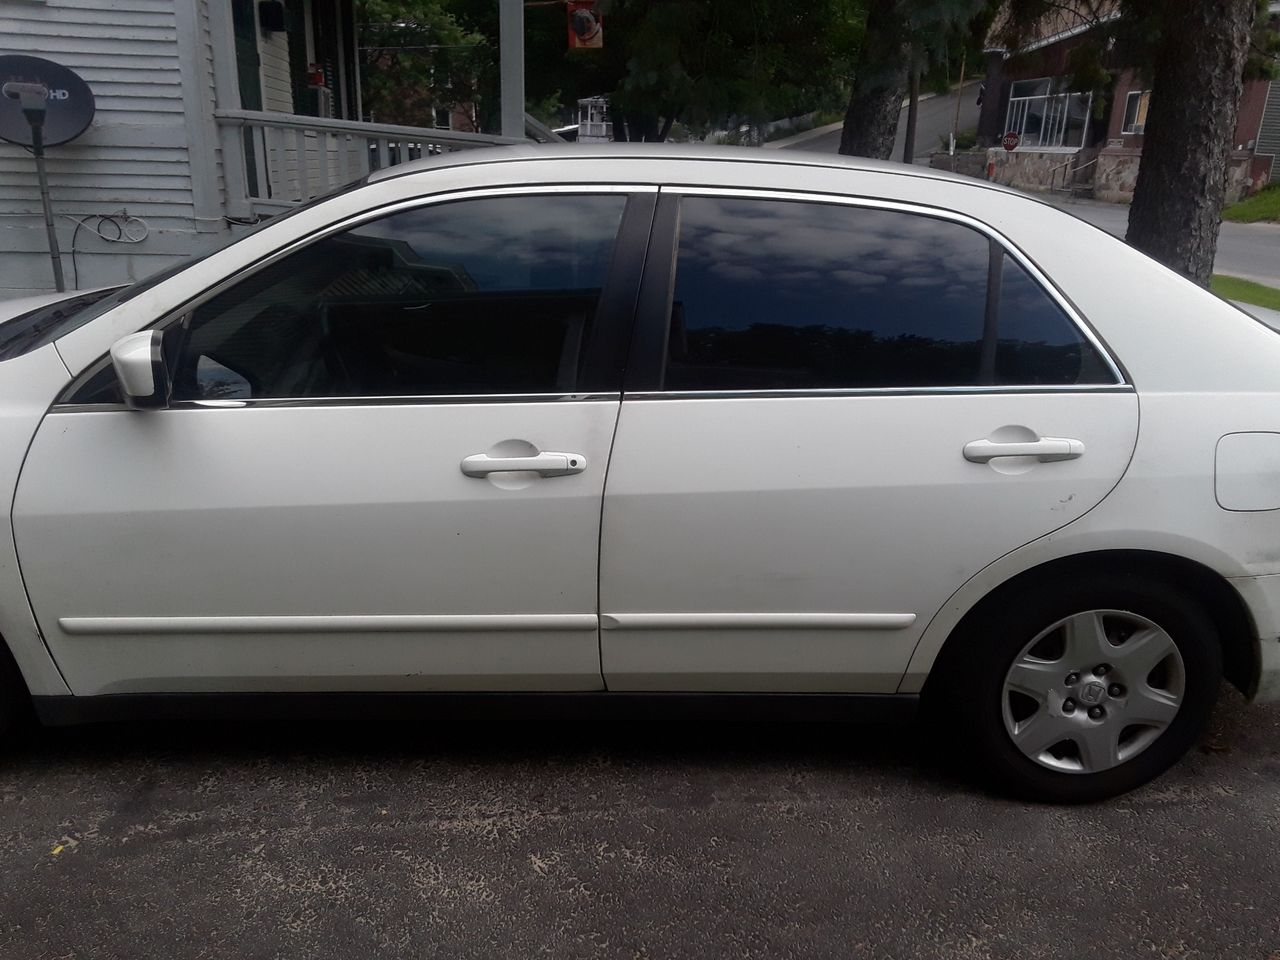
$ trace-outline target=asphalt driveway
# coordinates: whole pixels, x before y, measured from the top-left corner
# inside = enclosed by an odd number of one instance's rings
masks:
[[[523,723],[482,729],[459,724],[122,727],[45,732],[0,762],[0,958],[524,957],[1053,957],[1268,958],[1280,956],[1280,708],[1244,708],[1231,692],[1202,748],[1153,786],[1109,804],[1080,808],[1035,807],[986,796],[924,761],[915,729],[832,725]]]

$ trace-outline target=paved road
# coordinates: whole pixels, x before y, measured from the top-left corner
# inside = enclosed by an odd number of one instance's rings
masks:
[[[1224,222],[1221,227],[1214,271],[1280,287],[1280,225],[1263,223],[1247,224]],[[1088,200],[1070,200],[1055,198],[1052,202],[1069,212],[1121,238],[1127,230],[1129,207],[1124,204],[1114,204]]]
[[[918,759],[917,735],[908,727],[521,724],[503,729],[346,727],[113,728],[46,733],[0,764],[0,955],[7,960],[58,958],[256,958],[683,957],[1053,958],[1269,958],[1280,952],[1280,708],[1244,708],[1232,694],[1202,748],[1155,785],[1109,804],[1080,808],[1037,807],[984,796]]]
[[[1216,271],[1270,285],[1280,286],[1280,225],[1223,223],[1215,266]],[[929,154],[938,148],[938,137],[948,135],[954,115],[957,93],[921,101],[917,137],[917,161],[927,164]],[[1128,205],[1081,200],[1054,199],[1057,205],[1121,238],[1127,230]],[[838,149],[840,134],[839,129],[786,145],[784,149],[834,153]],[[961,103],[961,130],[976,128],[978,116],[976,103],[977,83],[966,86],[959,95]],[[902,153],[906,113],[903,109],[893,156],[900,159]]]
[[[957,95],[961,102],[959,131],[976,129],[979,110],[976,104],[978,86],[976,82],[964,86],[962,91],[922,100],[919,105],[916,142],[916,162],[927,164],[929,155],[940,148],[940,140],[948,136],[955,116]],[[785,149],[832,153],[838,152],[841,131],[837,129],[800,142],[787,145]],[[894,159],[901,159],[905,138],[905,122],[908,111],[904,108],[901,113],[893,155]]]

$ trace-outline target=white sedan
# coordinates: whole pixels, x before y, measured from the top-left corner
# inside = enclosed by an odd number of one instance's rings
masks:
[[[280,218],[185,268],[107,293],[14,309],[0,327],[0,486],[7,504],[0,543],[0,715],[12,722],[30,701],[46,724],[176,712],[270,696],[274,705],[317,694],[498,693],[603,705],[664,700],[859,715],[930,709],[970,765],[1024,796],[1079,802],[1141,785],[1176,761],[1202,732],[1224,677],[1252,698],[1280,695],[1280,338],[1260,323],[1090,225],[1014,192],[916,167],[772,153],[628,147],[484,150],[397,167]]]

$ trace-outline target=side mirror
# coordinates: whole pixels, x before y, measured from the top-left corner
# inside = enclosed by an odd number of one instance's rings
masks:
[[[163,349],[163,332],[159,330],[146,330],[125,337],[114,343],[110,350],[111,361],[127,405],[136,409],[162,408],[168,405],[170,394],[170,380]]]

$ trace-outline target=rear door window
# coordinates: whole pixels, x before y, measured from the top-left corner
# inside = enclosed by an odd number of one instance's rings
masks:
[[[735,391],[870,388],[913,388],[1111,383],[1115,380],[1100,356],[1062,309],[1003,248],[972,227],[945,219],[911,212],[771,198],[689,196],[681,201],[678,249],[663,388],[672,391]]]

